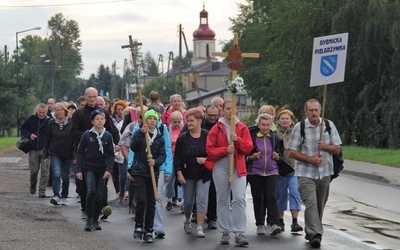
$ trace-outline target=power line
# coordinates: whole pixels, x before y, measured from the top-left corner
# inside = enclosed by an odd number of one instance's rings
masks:
[[[83,5],[102,4],[113,3],[122,2],[126,2],[137,1],[135,0],[116,0],[112,1],[104,1],[94,2],[76,3],[60,4],[56,4],[38,5],[28,5],[10,6],[0,6],[0,8],[28,8],[47,7],[51,7],[70,6]]]

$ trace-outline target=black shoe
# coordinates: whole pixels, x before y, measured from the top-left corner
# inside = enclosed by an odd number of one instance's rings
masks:
[[[85,231],[91,231],[92,227],[92,223],[93,225],[92,220],[91,218],[88,218],[86,221],[84,228]]]
[[[310,241],[310,246],[313,248],[320,248],[321,244],[322,237],[321,234],[317,234],[315,235],[314,235]]]
[[[147,243],[152,243],[154,242],[153,238],[152,233],[149,232],[145,234],[144,238],[144,242]]]
[[[93,225],[92,225],[94,230],[102,230],[101,226],[100,225],[99,221],[93,221]]]
[[[143,238],[144,232],[142,228],[138,227],[136,227],[133,234],[133,238],[136,240],[142,240]]]
[[[31,185],[30,188],[30,192],[31,194],[35,194],[36,192],[36,184],[35,186]]]
[[[299,232],[303,231],[303,228],[297,223],[295,223],[291,225],[291,232]]]
[[[281,228],[282,233],[284,230],[285,232],[285,223],[283,222],[278,222],[278,224]]]
[[[165,207],[166,211],[171,211],[172,209],[172,202],[167,202],[166,209]]]
[[[38,197],[41,198],[45,198],[48,197],[44,194],[39,194]]]
[[[217,229],[217,226],[216,221],[212,220],[211,219],[208,223],[208,228],[211,229]]]

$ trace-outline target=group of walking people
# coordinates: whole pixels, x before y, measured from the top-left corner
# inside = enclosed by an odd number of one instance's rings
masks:
[[[249,184],[253,202],[254,216],[258,235],[268,234],[274,237],[285,230],[284,213],[289,203],[292,218],[290,232],[304,231],[297,221],[302,201],[305,206],[305,233],[311,247],[320,248],[323,233],[322,216],[329,192],[330,177],[333,173],[332,155],[340,151],[341,140],[333,123],[327,120],[331,129],[327,134],[324,122],[320,117],[321,105],[316,99],[308,100],[304,106],[305,126],[303,132],[290,109],[281,110],[275,118],[275,109],[267,104],[260,108],[255,125],[248,127],[233,114],[231,100],[218,97],[212,99],[210,104],[185,110],[180,94],[171,96],[169,104],[165,106],[158,102],[158,92],[151,92],[149,102],[137,100],[136,108],[122,101],[115,102],[112,112],[108,111],[104,100],[93,87],[85,90],[83,105],[70,115],[68,107],[62,103],[54,104],[54,117],[48,118],[48,104],[39,104],[34,115],[29,116],[21,127],[21,134],[34,142],[29,155],[30,177],[30,192],[35,195],[39,168],[41,173],[39,197],[45,198],[50,162],[53,178],[53,196],[50,201],[54,205],[67,205],[70,168],[76,164],[75,172],[77,191],[81,199],[82,218],[87,218],[84,227],[85,231],[102,230],[98,220],[107,218],[111,213],[107,197],[107,180],[112,177],[119,201],[124,202],[125,190],[129,190],[129,206],[135,217],[134,238],[153,243],[153,237],[164,238],[164,210],[170,211],[174,200],[182,197],[183,231],[188,234],[194,233],[199,238],[207,237],[203,229],[206,220],[209,229],[218,229],[222,233],[220,244],[230,244],[230,238],[233,233],[235,244],[240,246],[249,245],[246,235],[246,189]],[[287,176],[278,175],[281,161],[289,163],[296,170]],[[233,156],[233,179],[229,181],[230,156]],[[177,189],[178,185],[182,187],[182,195]],[[120,153],[120,163],[115,164]],[[324,133],[319,137],[321,128]]]

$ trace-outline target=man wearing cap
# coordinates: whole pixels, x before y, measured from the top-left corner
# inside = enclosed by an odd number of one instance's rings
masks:
[[[72,117],[71,135],[73,139],[75,152],[82,136],[85,131],[91,129],[93,125],[90,120],[90,116],[93,111],[97,108],[96,103],[97,105],[98,90],[92,87],[90,87],[85,90],[85,95],[86,103],[84,107],[76,110]],[[118,129],[114,125],[109,114],[105,111],[105,118],[106,120],[104,126],[106,130],[112,134],[113,139],[114,143],[118,142],[120,138]],[[77,189],[82,201],[81,204],[82,218],[85,219],[86,217],[86,186],[85,181],[77,181]],[[107,211],[110,215],[111,209],[108,208]]]

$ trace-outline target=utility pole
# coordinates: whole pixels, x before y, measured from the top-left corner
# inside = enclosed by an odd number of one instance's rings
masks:
[[[136,41],[134,42],[131,35],[129,35],[129,45],[125,45],[121,46],[122,49],[129,48],[130,48],[133,62],[134,73],[135,77],[135,81],[137,85],[139,85],[138,70],[137,62],[138,54],[138,47],[142,45],[143,44]]]
[[[168,64],[167,73],[167,77],[169,77],[170,66],[170,62],[172,62],[173,74],[174,83],[175,89],[175,93],[177,93],[177,87],[175,71],[176,66],[174,62],[174,55],[172,51],[170,51],[169,54]]]
[[[182,96],[183,88],[182,70],[183,64],[182,47],[182,26],[183,25],[179,24],[179,66],[178,64],[179,70],[179,82],[180,86],[182,89],[179,94]]]
[[[160,61],[161,63],[161,75],[163,79],[163,85],[164,83],[163,90],[166,90],[166,77],[164,77],[163,59],[163,55],[161,54],[159,54],[159,56],[157,68],[159,68]]]

